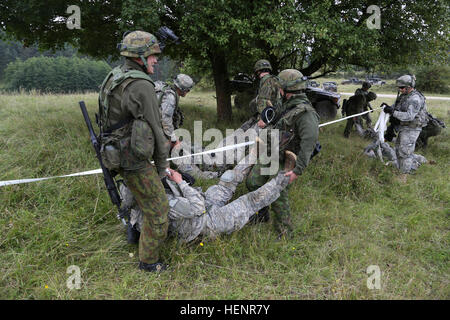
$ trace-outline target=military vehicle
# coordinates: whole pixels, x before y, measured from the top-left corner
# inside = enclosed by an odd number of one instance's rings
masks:
[[[327,91],[316,87],[308,86],[306,90],[306,95],[317,112],[320,116],[322,120],[330,119],[334,119],[340,106],[340,94],[332,91]],[[251,100],[255,97],[258,86],[258,79],[255,78],[243,73],[238,73],[230,82],[231,94],[235,94],[234,101],[235,107],[239,109],[247,109]]]

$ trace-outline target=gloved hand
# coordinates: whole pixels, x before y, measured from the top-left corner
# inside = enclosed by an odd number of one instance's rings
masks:
[[[385,113],[390,114],[392,115],[394,112],[394,108],[390,106],[385,106],[383,110]]]

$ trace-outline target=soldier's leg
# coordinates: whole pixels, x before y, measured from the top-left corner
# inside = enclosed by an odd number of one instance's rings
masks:
[[[227,233],[227,234],[240,229],[249,221],[249,218],[264,207],[268,206],[277,199],[284,188],[288,185],[289,177],[285,177],[283,171],[274,178],[256,190],[248,193],[242,196],[230,203],[221,207],[216,207],[215,209],[208,213],[207,223],[207,227],[203,232],[206,236],[214,237],[219,234],[223,233]]]
[[[123,172],[123,177],[126,184],[131,191],[138,205],[142,212],[142,221],[141,234],[139,240],[139,255],[140,261],[149,264],[157,263],[159,259],[159,251],[161,246],[167,235],[168,223],[168,214],[169,208],[168,201],[158,174],[154,166],[150,166],[138,171]]]
[[[415,149],[415,144],[418,137],[420,133],[420,130],[408,129],[404,129],[399,132],[396,142],[396,152],[398,163],[399,170],[403,173],[409,173],[413,170],[416,170],[418,166],[414,158],[413,153]]]
[[[352,118],[348,119],[347,118],[347,122],[344,132],[344,137],[348,138],[352,129],[353,125],[353,123],[354,123]]]
[[[280,236],[288,234],[292,231],[292,224],[290,212],[289,197],[288,197],[290,186],[287,186],[280,194],[280,195],[276,201],[272,203],[271,208],[274,214],[274,226],[276,231]]]

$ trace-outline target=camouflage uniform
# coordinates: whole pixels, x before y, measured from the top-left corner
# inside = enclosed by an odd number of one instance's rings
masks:
[[[363,82],[363,87],[361,88],[356,89],[354,95],[362,95],[366,97],[366,103],[363,108],[363,111],[367,111],[368,109],[373,110],[373,109],[370,104],[368,100],[367,102],[367,96],[369,92],[368,90],[371,86],[369,83],[365,82],[364,84]],[[369,128],[371,125],[372,121],[370,117],[369,113],[367,113],[361,116],[366,122],[366,124]],[[366,87],[366,91],[365,89]]]
[[[283,189],[288,184],[289,178],[282,173],[257,190],[244,195],[228,204],[235,191],[237,185],[243,181],[253,162],[250,154],[240,162],[233,170],[229,170],[221,176],[219,184],[209,187],[204,194],[200,188],[191,187],[184,181],[177,185],[174,181],[167,180],[169,189],[166,188],[166,194],[170,204],[169,219],[169,231],[179,236],[183,241],[188,242],[193,240],[200,235],[207,236],[213,238],[222,233],[228,234],[241,229],[248,221],[252,215],[275,200]],[[131,216],[131,222],[136,224],[138,231],[142,222],[140,210],[132,209]],[[121,188],[122,195],[127,198],[126,188]]]
[[[402,94],[399,101],[396,105],[392,116],[400,121],[400,122],[395,129],[399,132],[396,140],[395,147],[398,163],[398,167],[402,173],[409,173],[413,170],[417,170],[420,164],[427,162],[423,156],[414,154],[416,140],[419,136],[422,129],[427,123],[427,110],[424,96],[416,90],[414,90],[408,94]]]
[[[356,94],[348,99],[346,103],[345,110],[346,116],[348,116],[364,112],[367,108],[366,105],[372,100],[376,99],[376,94],[372,92],[368,92],[364,94]],[[353,125],[355,125],[357,131],[360,136],[364,136],[365,134],[361,118],[363,116],[359,116],[347,119],[347,123],[344,132],[344,137],[349,137],[350,133],[352,129]]]
[[[315,110],[312,106],[305,93],[295,93],[290,99],[284,102],[282,106],[277,108],[276,113],[279,119],[274,123],[268,126],[268,128],[278,129],[281,137],[285,133],[290,137],[283,147],[279,148],[279,167],[283,169],[284,161],[284,150],[289,150],[297,155],[296,167],[292,171],[297,175],[301,175],[303,171],[308,165],[312,153],[318,140],[318,133],[319,117]],[[272,203],[271,208],[274,213],[275,228],[281,235],[290,232],[292,228],[290,214],[290,209],[288,195],[289,191],[289,187],[282,191],[280,196],[276,201]],[[257,189],[270,179],[270,176],[262,174],[262,170],[270,165],[262,165],[259,161],[253,168],[246,181],[247,188],[252,191]],[[292,81],[301,80],[302,76],[300,72],[292,69],[281,71],[279,77],[286,75]],[[304,81],[290,86],[284,87],[285,92],[289,92],[288,89],[292,87],[295,92],[306,87]],[[288,79],[284,82],[289,83]]]
[[[100,92],[100,118],[102,137],[102,146],[104,163],[111,169],[118,171],[130,189],[143,213],[143,226],[139,244],[139,257],[141,262],[149,264],[156,263],[159,259],[159,249],[167,234],[168,223],[167,216],[169,208],[160,179],[168,165],[167,161],[169,144],[161,126],[161,116],[156,97],[153,82],[146,73],[147,62],[142,66],[130,59],[126,59],[123,65],[116,68],[108,74],[103,83]],[[150,55],[160,53],[157,40],[153,35],[140,31],[135,31],[125,36],[121,45],[121,54],[127,57],[140,57],[142,62]],[[150,157],[154,160],[156,167],[150,164]],[[147,51],[140,50],[143,46]],[[135,54],[134,49],[140,53]]]

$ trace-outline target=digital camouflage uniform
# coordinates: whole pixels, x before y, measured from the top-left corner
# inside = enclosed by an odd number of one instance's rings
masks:
[[[180,237],[181,241],[190,242],[200,235],[214,238],[220,234],[228,234],[241,229],[257,211],[273,202],[290,180],[281,173],[257,190],[244,195],[228,204],[235,191],[237,185],[244,180],[254,160],[252,160],[250,155],[245,158],[232,170],[228,170],[221,176],[219,184],[209,187],[204,194],[199,187],[195,188],[190,186],[184,181],[177,185],[174,181],[166,180],[169,187],[166,192],[170,207],[169,216],[169,230]],[[139,209],[131,209],[132,223],[136,224],[140,231],[141,217]],[[129,199],[129,193],[125,188],[121,188],[121,193],[125,199]],[[132,200],[126,200],[132,205]]]
[[[296,93],[292,97],[277,108],[276,113],[279,118],[275,123],[269,125],[267,128],[272,129],[278,129],[281,136],[288,135],[289,139],[279,150],[279,167],[284,169],[284,150],[289,150],[297,155],[296,165],[293,171],[296,175],[301,175],[303,171],[308,165],[317,141],[319,132],[319,116],[304,93]],[[289,201],[288,196],[289,190],[289,186],[281,192],[280,196],[276,201],[272,203],[271,208],[274,214],[274,224],[276,231],[282,234],[286,234],[292,230]],[[262,175],[262,169],[270,166],[270,164],[264,165],[258,162],[252,169],[246,181],[247,188],[252,191],[264,185],[272,176]],[[298,70],[289,69],[281,72],[279,76],[281,81],[291,85],[282,88],[287,92],[289,88],[293,88],[297,90],[305,88],[304,83],[300,81],[302,75]]]
[[[193,86],[193,82],[191,78],[184,74],[179,74],[175,79],[174,84],[171,84],[160,81],[155,82],[155,88],[158,101],[160,106],[162,117],[162,125],[164,132],[173,144],[177,141],[177,137],[174,131],[183,125],[184,116],[179,105],[179,101],[180,97],[177,92],[177,85],[181,91],[183,90],[189,91]],[[191,159],[186,159],[183,161],[174,161],[178,169],[191,175],[196,178],[205,179],[217,178],[219,173],[210,171],[202,171],[196,164],[192,163]],[[190,151],[191,147],[182,142],[181,149]]]
[[[402,94],[399,101],[395,106],[392,116],[401,121],[395,128],[398,133],[395,145],[395,149],[397,157],[399,170],[403,173],[409,173],[414,170],[416,170],[421,164],[426,162],[425,157],[415,154],[414,153],[416,141],[419,136],[422,129],[427,123],[427,110],[424,96],[419,92],[414,90],[408,94]]]
[[[169,207],[160,179],[168,165],[167,161],[169,144],[161,125],[161,115],[156,98],[153,82],[145,72],[146,68],[130,59],[126,59],[123,65],[114,69],[108,74],[103,83],[100,92],[100,113],[102,137],[102,156],[105,164],[120,173],[132,193],[143,213],[143,226],[139,244],[139,257],[141,262],[149,264],[156,263],[159,259],[159,249],[167,234],[168,225],[167,218]],[[140,57],[142,62],[148,55],[160,53],[157,40],[153,35],[140,31],[134,31],[125,36],[121,49],[121,54],[127,57]],[[143,47],[147,49],[138,54],[133,51]],[[152,157],[156,167],[150,163]]]

